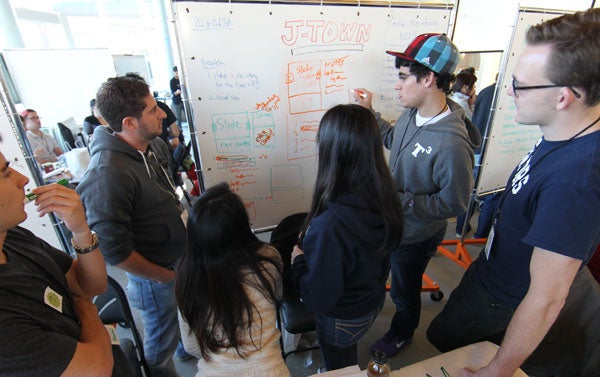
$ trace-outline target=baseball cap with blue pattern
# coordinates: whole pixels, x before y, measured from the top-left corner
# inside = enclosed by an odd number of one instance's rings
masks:
[[[421,64],[436,73],[454,73],[460,59],[458,48],[455,46],[445,34],[433,34],[422,34],[416,37],[409,45],[404,53],[389,51],[385,52],[389,54],[409,61],[413,61]]]

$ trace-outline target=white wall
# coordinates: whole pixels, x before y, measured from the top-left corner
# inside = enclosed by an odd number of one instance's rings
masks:
[[[519,6],[546,9],[556,9],[577,11],[588,9],[592,5],[592,0],[573,0],[567,1],[559,0],[459,0],[458,14],[453,39],[461,51],[504,50],[507,46],[512,34],[512,30]]]
[[[5,50],[4,54],[9,71],[21,95],[22,105],[17,108],[18,112],[25,108],[34,108],[42,119],[42,127],[55,128],[57,123],[73,116],[77,124],[81,125],[85,117],[90,114],[89,101],[94,98],[99,87],[107,78],[115,76],[115,70],[112,56],[107,49],[85,49],[43,50]]]

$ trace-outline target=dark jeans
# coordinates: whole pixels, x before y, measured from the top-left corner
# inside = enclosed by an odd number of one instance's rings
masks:
[[[372,325],[378,314],[381,310],[385,301],[383,298],[381,303],[372,311],[366,315],[353,319],[338,319],[318,314],[316,316],[316,321],[318,338],[325,365],[328,371],[342,368],[358,364],[357,351],[357,343],[366,333]]]
[[[391,254],[391,270],[392,278],[390,295],[396,306],[396,312],[392,320],[390,329],[397,336],[402,339],[411,338],[419,323],[421,308],[421,298],[422,276],[430,259],[435,253],[439,244],[443,241],[445,234],[445,228],[428,239],[418,243],[406,245],[401,245],[399,249]]]
[[[506,330],[517,306],[503,304],[487,293],[477,280],[474,270],[479,260],[475,260],[466,271],[459,285],[451,294],[443,310],[433,320],[427,330],[427,338],[440,352],[446,352],[466,345],[485,340],[500,344]]]

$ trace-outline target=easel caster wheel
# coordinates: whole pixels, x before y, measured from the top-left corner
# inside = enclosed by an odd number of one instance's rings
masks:
[[[432,300],[437,302],[442,300],[444,296],[443,292],[440,289],[439,291],[430,293],[430,297]]]

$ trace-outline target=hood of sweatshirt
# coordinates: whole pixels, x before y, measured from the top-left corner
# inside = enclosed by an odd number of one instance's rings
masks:
[[[442,133],[447,134],[449,133],[465,140],[466,143],[474,149],[480,146],[482,141],[482,138],[480,133],[474,124],[466,116],[464,110],[461,106],[451,99],[447,97],[447,103],[451,111],[451,114],[430,125],[427,129],[433,133]],[[464,122],[465,127],[455,127],[456,123],[460,121]],[[414,109],[412,110],[415,112],[418,110]]]
[[[124,154],[135,161],[144,162],[148,176],[152,176],[146,155],[143,153],[146,151],[140,151],[132,147],[116,135],[115,131],[108,127],[97,127],[94,133],[93,141],[90,147],[90,153],[92,157],[96,154],[102,151],[115,151]]]
[[[97,153],[104,150],[110,150],[119,152],[127,155],[133,159],[141,161],[143,158],[139,151],[132,147],[116,135],[115,131],[108,127],[100,127],[95,130],[92,142],[90,148],[90,152],[92,156]]]
[[[334,211],[338,219],[353,232],[355,236],[362,240],[366,243],[373,246],[377,249],[381,246],[385,232],[385,224],[382,217],[378,214],[368,209],[367,204],[362,201],[360,197],[352,193],[348,193],[338,196],[334,201],[328,202],[328,207]]]

